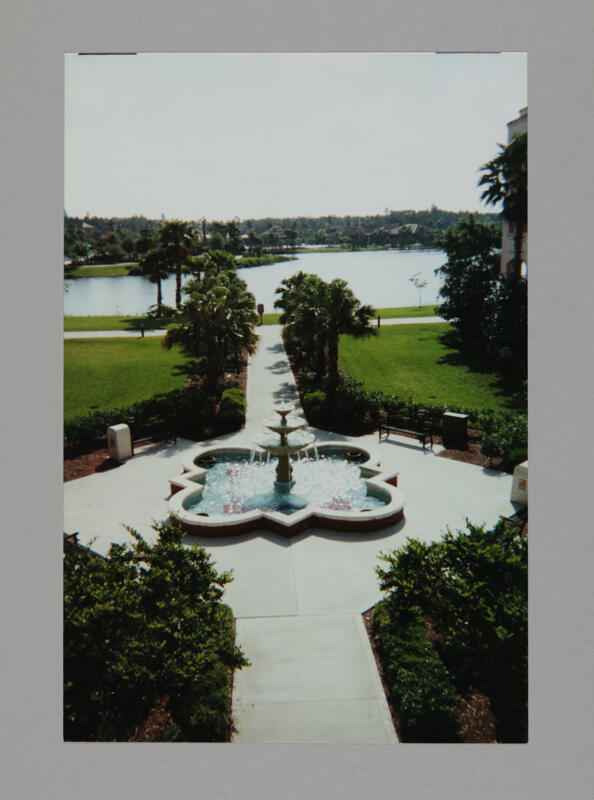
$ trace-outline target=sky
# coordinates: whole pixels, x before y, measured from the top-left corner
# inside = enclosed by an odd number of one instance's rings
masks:
[[[499,153],[497,144],[507,141],[507,124],[527,104],[526,55],[522,53],[486,54],[381,53],[295,53],[211,54],[152,54],[96,56],[66,55],[65,69],[65,211],[71,216],[102,216],[223,220],[273,217],[383,214],[386,209],[425,209],[433,205],[446,210],[493,211],[480,200],[480,167]]]

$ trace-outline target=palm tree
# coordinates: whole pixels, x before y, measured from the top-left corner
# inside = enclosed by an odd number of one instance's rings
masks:
[[[375,309],[369,305],[361,305],[344,279],[334,279],[327,286],[325,293],[325,324],[328,340],[328,395],[331,399],[335,394],[338,381],[338,355],[339,335],[344,334],[350,335],[356,338],[361,338],[377,334],[377,329],[370,326],[370,321],[375,315]]]
[[[324,322],[324,293],[326,285],[318,275],[299,272],[281,281],[281,285],[275,292],[281,296],[275,300],[274,307],[283,309],[280,319],[290,340],[300,344],[305,362],[313,361],[316,378],[321,379],[326,371],[326,350],[327,340]]]
[[[495,205],[499,202],[503,203],[502,217],[507,223],[515,225],[514,238],[514,263],[513,274],[515,278],[521,277],[522,249],[524,228],[527,223],[527,133],[515,136],[506,146],[499,144],[501,151],[497,157],[480,168],[483,173],[478,186],[487,186],[480,197],[488,204]]]
[[[139,262],[139,267],[143,274],[151,282],[157,284],[157,317],[161,317],[162,299],[162,290],[161,281],[167,278],[169,274],[169,270],[166,258],[162,251],[155,249],[151,249],[145,255],[140,257]]]
[[[281,296],[275,302],[275,306],[285,309],[280,319],[290,337],[301,343],[309,356],[315,358],[316,377],[321,378],[327,368],[327,387],[330,398],[335,394],[338,381],[338,347],[340,334],[349,334],[358,338],[376,334],[377,330],[368,324],[375,314],[375,310],[369,305],[361,305],[344,279],[335,279],[328,284],[316,275],[310,275],[300,272],[282,281],[277,293]]]
[[[161,223],[157,235],[159,245],[166,256],[170,269],[175,271],[176,277],[176,293],[175,297],[176,309],[181,307],[181,278],[182,268],[192,251],[195,242],[196,232],[192,224],[178,220],[171,220]]]
[[[233,254],[224,250],[214,250],[210,250],[204,255],[203,259],[204,269],[206,270],[213,269],[219,272],[226,270],[236,270],[236,262]]]
[[[226,358],[233,357],[238,363],[240,354],[245,350],[250,354],[254,353],[257,339],[254,329],[258,321],[253,294],[247,292],[247,284],[233,272],[225,271],[219,273],[209,270],[201,281],[192,279],[184,289],[189,298],[182,305],[179,317],[181,325],[170,330],[162,343],[169,350],[174,343],[180,344],[184,352],[193,357],[205,359],[206,384],[209,392],[215,392],[218,382],[224,371]]]

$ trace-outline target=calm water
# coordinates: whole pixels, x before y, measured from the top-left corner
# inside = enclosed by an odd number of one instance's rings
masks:
[[[264,304],[266,313],[274,311],[275,290],[281,280],[299,271],[315,273],[327,281],[337,278],[345,279],[361,302],[378,307],[412,306],[418,304],[418,292],[408,278],[419,272],[419,278],[429,281],[427,287],[422,290],[422,303],[429,304],[437,302],[440,282],[433,271],[447,260],[443,251],[391,251],[324,253],[301,253],[297,260],[273,265],[239,270],[239,274],[247,283],[257,302]],[[143,277],[121,277],[68,280],[64,298],[64,314],[69,315],[143,315],[156,301],[156,287]],[[175,279],[172,275],[163,284],[163,303],[174,306]]]

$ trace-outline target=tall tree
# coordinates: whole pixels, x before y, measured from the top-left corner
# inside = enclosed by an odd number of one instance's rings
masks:
[[[338,379],[338,355],[339,335],[346,334],[357,338],[361,338],[377,334],[377,329],[370,326],[370,321],[375,315],[375,310],[369,305],[362,305],[349,287],[345,280],[336,278],[326,285],[324,310],[328,341],[328,394],[331,399],[335,395]]]
[[[313,363],[316,377],[320,381],[326,373],[326,358],[327,334],[325,326],[325,302],[324,295],[326,285],[318,275],[300,272],[283,280],[275,292],[280,296],[275,300],[274,306],[284,310],[279,319],[292,341],[300,342],[300,351],[305,363]]]
[[[499,272],[499,256],[500,234],[497,226],[479,222],[471,215],[443,233],[436,236],[436,242],[447,254],[448,262],[435,271],[444,279],[439,293],[443,299],[437,310],[438,314],[452,323],[455,333],[448,343],[483,362],[491,353],[491,336],[496,303],[496,290]]]
[[[193,280],[183,289],[188,296],[180,310],[178,326],[169,330],[162,343],[168,349],[177,342],[188,355],[204,359],[207,385],[209,391],[214,393],[224,372],[225,362],[228,357],[238,358],[243,349],[252,354],[255,350],[257,339],[254,330],[259,318],[255,309],[255,298],[247,289],[246,283],[233,272],[208,270],[201,281]]]
[[[232,253],[224,250],[210,250],[202,256],[205,270],[213,269],[219,272],[226,270],[234,271],[236,268],[235,258]]]
[[[144,254],[154,247],[154,235],[152,230],[146,226],[140,227],[139,235],[135,243],[135,251],[139,256]]]
[[[196,232],[194,226],[190,223],[179,220],[172,220],[161,223],[157,235],[159,246],[165,255],[170,268],[175,271],[176,279],[176,293],[175,298],[176,308],[180,309],[181,301],[181,276],[183,267],[191,253],[195,242]]]
[[[263,248],[263,244],[262,237],[257,233],[253,230],[249,230],[247,242],[249,255],[253,256],[256,255],[261,255]]]
[[[524,133],[513,138],[506,146],[499,144],[501,151],[498,156],[481,167],[483,174],[478,185],[487,187],[480,196],[487,204],[494,205],[502,202],[502,216],[505,221],[514,225],[514,261],[513,274],[518,280],[521,275],[522,251],[524,228],[527,223],[527,134]]]
[[[139,267],[143,275],[148,278],[150,282],[156,284],[157,288],[157,317],[161,318],[162,308],[162,287],[161,282],[167,278],[169,274],[169,268],[166,256],[161,249],[151,249],[139,258]]]
[[[340,334],[347,334],[358,338],[377,334],[377,330],[369,324],[376,311],[370,306],[361,304],[343,279],[336,279],[327,284],[318,276],[300,272],[283,281],[277,292],[280,296],[275,302],[275,306],[284,309],[280,319],[290,336],[302,343],[307,353],[315,359],[317,377],[321,377],[320,373],[327,363],[327,388],[330,398],[335,394],[338,381],[338,347]]]

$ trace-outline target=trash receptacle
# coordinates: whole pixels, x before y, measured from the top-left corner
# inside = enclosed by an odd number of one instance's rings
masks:
[[[528,502],[528,461],[526,460],[514,468],[511,496],[511,502],[526,506]]]
[[[468,418],[466,414],[462,414],[451,412],[444,412],[442,420],[442,437],[443,443],[446,448],[455,448],[464,449],[467,445],[467,422]]]
[[[111,426],[107,429],[107,440],[108,450],[110,457],[116,460],[121,461],[132,456],[132,446],[130,429],[127,424],[122,423]]]

